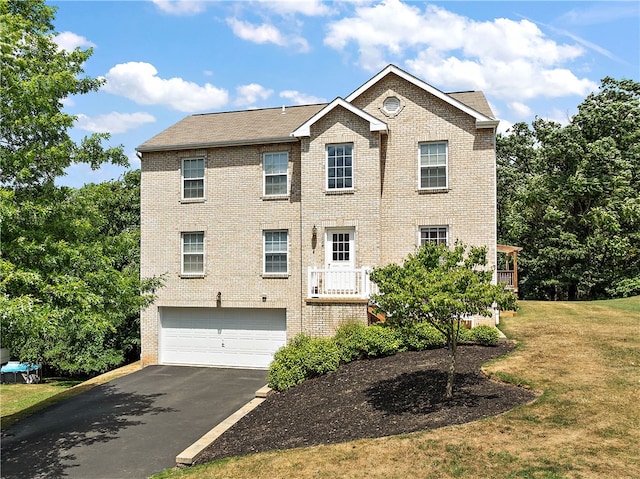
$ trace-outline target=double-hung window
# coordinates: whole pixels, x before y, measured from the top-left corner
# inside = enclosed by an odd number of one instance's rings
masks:
[[[283,196],[288,194],[288,152],[279,152],[277,153],[265,153],[263,157],[264,187],[264,196],[274,196],[278,195]]]
[[[353,144],[327,145],[327,190],[353,189]]]
[[[440,189],[447,188],[448,184],[447,171],[447,142],[438,142],[436,143],[423,143],[419,145],[419,189]]]
[[[264,247],[264,274],[284,274],[288,273],[288,231],[284,230],[277,231],[263,231]]]
[[[182,233],[182,275],[189,276],[200,276],[204,275],[204,232],[189,232],[187,233]]]
[[[448,244],[448,228],[445,226],[426,226],[420,228],[420,245],[424,245],[426,243],[444,244]]]
[[[193,199],[204,199],[204,187],[205,165],[204,158],[190,158],[182,160],[182,198],[186,200]]]

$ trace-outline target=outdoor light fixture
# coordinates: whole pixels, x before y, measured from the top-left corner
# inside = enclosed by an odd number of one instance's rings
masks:
[[[263,293],[262,296],[262,302],[266,302],[267,298],[267,294]]]
[[[317,227],[315,224],[312,229],[312,239],[314,242],[317,238]]]

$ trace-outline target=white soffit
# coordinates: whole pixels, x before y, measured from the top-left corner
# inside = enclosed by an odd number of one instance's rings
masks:
[[[386,123],[374,117],[373,116],[349,103],[343,99],[338,97],[328,105],[308,120],[291,134],[291,136],[298,137],[306,137],[310,136],[310,130],[311,126],[334,109],[339,106],[343,107],[358,116],[369,122],[370,126],[370,131],[376,131],[387,132],[387,127]]]
[[[352,93],[346,97],[346,102],[351,102],[387,75],[393,73],[451,105],[468,114],[476,119],[476,128],[494,128],[498,126],[499,120],[486,116],[425,82],[401,69],[394,65],[389,65]]]

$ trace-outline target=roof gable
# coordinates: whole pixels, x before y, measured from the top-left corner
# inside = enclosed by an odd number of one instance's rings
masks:
[[[394,65],[389,65],[352,93],[346,97],[346,102],[351,102],[385,77],[390,74],[394,74],[400,77],[454,107],[466,113],[476,119],[476,128],[496,128],[499,122],[494,117],[486,115],[459,100],[463,96],[458,94],[458,98],[448,94],[434,87]]]
[[[291,135],[295,137],[303,137],[310,136],[310,129],[312,125],[338,107],[342,107],[369,122],[370,126],[370,131],[378,131],[385,132],[387,131],[387,127],[386,123],[374,117],[373,116],[349,103],[343,99],[338,97],[332,102],[326,106],[294,131]]]

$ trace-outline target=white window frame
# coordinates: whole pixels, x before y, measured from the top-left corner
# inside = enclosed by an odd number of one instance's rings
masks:
[[[192,231],[181,233],[181,276],[188,276],[192,277],[197,276],[205,276],[205,269],[206,265],[205,260],[205,233],[202,231]],[[185,271],[185,259],[187,255],[197,255],[201,256],[202,260],[202,271]],[[185,241],[188,235],[200,235],[202,239],[201,244],[201,251],[185,251]]]
[[[289,195],[290,187],[289,164],[289,153],[285,151],[280,151],[278,152],[267,152],[263,154],[263,195],[270,197],[284,197]],[[276,155],[285,155],[286,159],[286,168],[284,173],[280,172],[276,173],[267,173],[266,168],[267,157]],[[267,193],[267,177],[285,176],[286,182],[285,192],[281,193]]]
[[[290,256],[289,251],[289,230],[276,229],[272,230],[263,230],[263,274],[267,276],[285,276],[289,274],[289,260]],[[267,256],[270,254],[286,255],[286,271],[267,271]],[[286,243],[283,249],[267,251],[267,237],[275,233],[282,234],[283,232],[286,236],[285,243]]]
[[[355,148],[353,143],[348,142],[346,143],[337,143],[327,144],[325,150],[325,175],[326,179],[325,184],[326,191],[338,191],[353,190],[355,182],[355,169],[354,162],[355,156],[354,152]],[[330,187],[329,182],[330,178],[329,174],[330,168],[341,168],[337,166],[330,167],[329,163],[330,159],[329,152],[330,148],[334,148],[336,147],[347,147],[351,148],[351,155],[350,153],[351,164],[349,168],[351,168],[351,173],[350,177],[351,181],[351,185],[347,187]],[[342,179],[347,178],[343,174]],[[344,168],[343,164],[342,168]]]
[[[205,180],[206,172],[206,162],[204,157],[191,157],[189,158],[183,158],[181,162],[181,196],[182,200],[187,201],[197,201],[205,199],[206,184]],[[192,161],[202,161],[202,176],[192,177],[185,177],[185,164]],[[186,197],[185,194],[187,188],[185,188],[187,182],[192,182],[195,181],[202,181],[202,196],[194,196]]]
[[[444,141],[439,141],[435,142],[421,142],[418,146],[418,190],[442,190],[447,189],[449,184],[448,179],[449,179],[448,170],[448,142]],[[422,149],[424,147],[437,147],[443,145],[445,149],[444,156],[444,164],[426,165],[422,165],[422,156],[423,158]],[[422,186],[422,173],[423,169],[434,169],[441,168],[444,167],[445,177],[445,185],[427,186]],[[434,156],[438,156],[437,152]]]
[[[434,242],[437,244],[442,244],[449,245],[449,227],[444,225],[428,225],[426,226],[420,226],[418,230],[418,245],[421,246],[427,242],[427,241]],[[428,238],[423,240],[423,232],[428,232],[437,234],[435,240]],[[444,241],[441,240],[440,234],[444,231]]]

